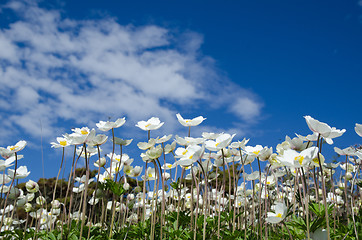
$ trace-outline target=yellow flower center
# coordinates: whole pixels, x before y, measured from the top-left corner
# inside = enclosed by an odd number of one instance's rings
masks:
[[[280,213],[279,213],[275,216],[281,218],[282,218],[282,214]]]
[[[182,155],[184,155],[189,151],[187,150],[186,150],[182,152]]]
[[[187,123],[191,122],[191,120],[186,120],[186,124]]]
[[[17,146],[14,146],[10,147],[11,152],[12,151],[16,149],[17,148],[19,147]]]
[[[260,153],[260,149],[259,151],[253,151],[254,154],[257,155]]]
[[[270,181],[267,181],[268,186],[270,183]]]
[[[314,158],[313,161],[314,163],[319,164],[319,162],[318,158]]]
[[[189,159],[192,159],[193,157],[193,155],[189,156]]]
[[[296,156],[294,160],[296,161],[300,161],[299,162],[301,166],[304,159],[304,157],[302,156],[297,156],[297,158]]]
[[[81,130],[81,134],[84,135],[88,134],[88,131],[86,130]]]
[[[152,178],[150,177],[154,176],[150,173],[148,175],[148,177]]]
[[[67,141],[60,141],[59,144],[63,146],[66,146],[67,145]]]
[[[145,124],[145,128],[149,127],[151,124],[150,123],[146,125]]]

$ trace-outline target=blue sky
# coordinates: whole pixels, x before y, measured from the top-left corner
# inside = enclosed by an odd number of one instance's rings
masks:
[[[275,147],[287,135],[292,136],[296,133],[306,135],[310,133],[303,116],[308,115],[337,128],[347,130],[343,136],[335,140],[335,146],[342,148],[362,142],[353,130],[355,123],[362,123],[360,92],[362,85],[362,1],[356,1],[116,1],[53,1],[5,1],[0,7],[0,118],[1,146],[12,145],[23,139],[29,142],[20,165],[27,165],[31,173],[30,177],[36,179],[42,176],[41,160],[43,155],[46,177],[55,177],[60,163],[60,151],[50,149],[50,142],[62,134],[71,132],[70,128],[87,126],[93,128],[98,121],[126,117],[127,123],[115,132],[118,137],[135,139],[134,144],[125,151],[139,163],[139,153],[135,146],[136,142],[146,138],[146,134],[135,127],[136,122],[156,116],[166,123],[161,129],[152,133],[153,137],[171,133],[186,136],[187,130],[178,123],[175,114],[179,113],[187,119],[201,115],[207,118],[200,126],[192,130],[192,136],[199,137],[203,131],[237,133],[235,139],[251,138],[249,144]],[[333,146],[328,146],[325,151],[331,150]]]

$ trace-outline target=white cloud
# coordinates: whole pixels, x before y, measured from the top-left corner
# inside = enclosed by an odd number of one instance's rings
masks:
[[[173,130],[177,125],[175,114],[181,108],[193,108],[194,104],[207,104],[211,108],[226,109],[245,121],[259,117],[262,105],[253,94],[221,76],[215,68],[213,59],[199,53],[203,38],[199,33],[187,32],[177,35],[168,29],[153,25],[137,27],[132,25],[122,26],[114,19],[110,18],[82,21],[62,17],[59,11],[39,8],[34,2],[11,1],[1,9],[3,14],[10,9],[18,15],[19,19],[0,30],[0,79],[2,87],[0,91],[0,110],[3,114],[0,119],[8,122],[0,127],[0,131],[8,134],[13,129],[19,133],[24,131],[35,136],[41,135],[40,121],[42,125],[42,136],[54,138],[55,130],[61,121],[71,121],[77,124],[86,124],[103,120],[107,116],[120,117],[127,116],[128,120],[135,122],[146,119],[151,116],[156,116],[166,123],[165,130]]]

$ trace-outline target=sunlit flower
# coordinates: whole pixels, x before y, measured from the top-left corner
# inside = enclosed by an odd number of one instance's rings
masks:
[[[291,149],[285,150],[283,155],[282,156],[278,156],[279,161],[285,165],[285,166],[298,168],[299,167],[305,166],[309,163],[317,156],[318,152],[318,148],[316,147],[312,147],[306,149],[301,152],[300,153],[296,151]]]
[[[272,206],[272,209],[274,209],[275,213],[271,212],[267,212],[267,217],[265,220],[266,222],[271,223],[278,223],[282,221],[283,221],[287,214],[287,206],[283,203],[279,202]]]
[[[337,195],[336,196],[333,192],[329,192],[327,193],[327,197],[326,201],[329,203],[335,203],[339,205],[343,205],[344,203],[344,202],[341,196]]]
[[[334,147],[334,151],[339,155],[355,156],[356,154],[356,149],[352,147],[348,147],[343,149],[337,148],[339,147]]]
[[[316,120],[309,116],[305,116],[306,121],[310,130],[321,135],[326,141],[329,144],[333,144],[333,142],[332,138],[335,138],[340,136],[346,131],[345,129],[339,130],[334,127],[330,127],[328,124],[320,122],[317,120]]]
[[[166,163],[161,167],[161,169],[166,170],[172,169],[176,167],[176,166],[175,162],[174,164]]]
[[[137,144],[138,148],[142,150],[146,150],[152,147],[156,144],[156,139],[150,138],[148,142],[140,142]]]
[[[203,138],[207,140],[213,140],[217,138],[220,134],[219,133],[215,133],[203,132],[202,135]]]
[[[16,170],[16,174],[14,178],[15,171],[12,169],[8,169],[8,173],[9,177],[17,179],[22,179],[26,177],[30,174],[30,171],[28,171],[26,166],[21,166]]]
[[[101,157],[101,158],[97,160],[94,164],[95,167],[99,168],[100,167],[104,167],[106,163],[106,158],[105,157]]]
[[[168,134],[170,135],[164,135],[163,137],[159,138],[156,139],[156,143],[159,144],[166,142],[171,139],[172,135],[173,134]]]
[[[244,138],[242,141],[232,142],[230,145],[231,148],[240,149],[244,149],[246,144],[248,143],[250,139],[248,139]]]
[[[135,125],[138,127],[143,130],[147,131],[152,130],[156,130],[160,128],[164,123],[165,122],[160,122],[160,119],[156,117],[153,117],[146,121],[140,121]]]
[[[106,171],[102,174],[100,174],[95,176],[98,180],[98,181],[102,183],[106,182],[107,179],[113,179],[114,175],[113,171],[111,175],[108,171]]]
[[[104,131],[109,131],[111,129],[120,127],[126,122],[125,118],[119,118],[114,122],[106,121],[101,121],[98,123],[96,123],[96,127],[97,126],[99,130]]]
[[[143,167],[137,166],[136,166],[132,169],[132,173],[131,176],[134,177],[138,177],[141,173],[143,169]]]
[[[312,146],[312,143],[304,142],[301,138],[297,137],[295,137],[292,139],[288,136],[285,137],[285,141],[286,141],[290,144],[290,148],[295,150],[297,151],[301,151],[307,148],[307,146]]]
[[[144,176],[142,178],[143,180],[145,176],[146,178],[146,180],[155,180],[157,178],[157,174],[154,168],[148,167],[146,171]]]
[[[186,167],[191,165],[202,157],[203,154],[205,149],[205,146],[194,145],[190,145],[185,149],[178,148],[175,153],[178,156],[175,156],[181,159],[175,163],[183,167]]]
[[[57,148],[69,146],[71,144],[68,141],[68,139],[64,137],[58,137],[56,138],[57,142],[58,143],[54,142],[51,142],[52,148]]]
[[[0,171],[4,171],[7,168],[13,165],[12,163],[16,160],[16,157],[14,156],[12,156],[8,158],[4,161],[5,160],[0,160]],[[22,158],[22,155],[18,155],[17,158],[18,160]]]
[[[119,163],[123,163],[130,159],[129,155],[124,153],[121,155],[119,155],[114,153],[111,153],[107,154],[107,158],[108,156],[112,161],[113,162]]]
[[[88,127],[84,127],[82,128],[76,128],[72,129],[73,133],[68,135],[69,134],[64,135],[72,145],[77,145],[90,142],[92,141],[96,134],[96,132],[94,129],[90,130],[89,129]]]
[[[221,134],[214,140],[216,141],[210,140],[205,141],[205,146],[208,150],[213,151],[218,151],[226,147],[230,144],[232,140],[235,135],[235,134],[232,135],[225,133]]]
[[[146,151],[146,156],[150,159],[155,159],[159,158],[162,154],[163,150],[161,146],[159,145],[155,146],[157,147],[153,147]]]
[[[312,159],[311,164],[316,167],[319,167],[319,163],[321,163],[321,165],[324,165],[325,159],[325,157],[320,153],[319,153]]]
[[[0,147],[0,155],[4,158],[6,159],[14,155],[15,153],[20,151],[26,147],[27,142],[23,140],[20,141],[16,143],[16,144],[12,146],[8,146],[7,148]]]
[[[91,158],[89,157],[96,155],[98,153],[98,149],[94,147],[90,146],[87,146],[85,150],[84,146],[80,146],[76,149],[76,153],[79,155],[81,155],[81,157],[85,158],[85,153],[87,154],[87,158]]]
[[[0,174],[0,185],[6,184],[10,182],[11,182],[11,178],[6,174]]]
[[[166,144],[166,146],[164,148],[164,153],[166,154],[170,153],[174,151],[176,147],[176,141],[174,141],[170,144]]]
[[[186,146],[190,145],[201,144],[204,142],[204,139],[202,138],[184,137],[186,138],[179,137],[177,134],[175,137],[175,139],[177,143],[178,144],[182,146]]]
[[[187,127],[196,126],[202,123],[206,118],[204,118],[201,116],[191,119],[184,119],[179,113],[177,114],[176,115],[176,116],[178,120],[182,125]]]

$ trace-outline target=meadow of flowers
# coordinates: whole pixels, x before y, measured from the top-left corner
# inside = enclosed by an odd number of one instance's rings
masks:
[[[188,137],[167,135],[154,138],[154,132],[165,124],[155,117],[137,123],[136,127],[145,131],[145,141],[136,144],[143,152],[138,158],[142,158],[144,164],[136,165],[131,157],[126,154],[128,145],[135,144],[132,139],[122,139],[115,135],[115,129],[120,127],[126,122],[125,118],[119,118],[115,122],[101,121],[96,124],[97,130],[86,127],[72,129],[72,133],[58,137],[50,145],[57,151],[62,151],[57,178],[35,182],[29,179],[29,172],[22,162],[21,152],[26,146],[26,141],[20,141],[14,145],[0,148],[0,168],[3,172],[0,177],[1,185],[0,238],[5,239],[287,239],[362,239],[362,212],[361,208],[362,186],[361,170],[362,146],[353,146],[343,149],[334,146],[334,152],[343,158],[342,163],[325,159],[322,149],[325,144],[332,145],[334,138],[342,136],[346,130],[339,130],[309,116],[304,117],[312,133],[307,136],[285,137],[285,141],[273,148],[259,145],[253,146],[248,145],[248,139],[235,140],[235,134],[203,132],[200,137],[191,137],[192,128],[202,123],[206,119],[201,116],[191,119],[185,119],[178,113],[177,120],[188,129]],[[65,165],[65,151],[71,151],[73,158],[69,176],[65,179],[58,178]],[[355,133],[362,137],[362,124],[355,124]],[[105,154],[101,149],[105,143],[113,150]],[[24,183],[18,183],[18,179],[25,179]]]

